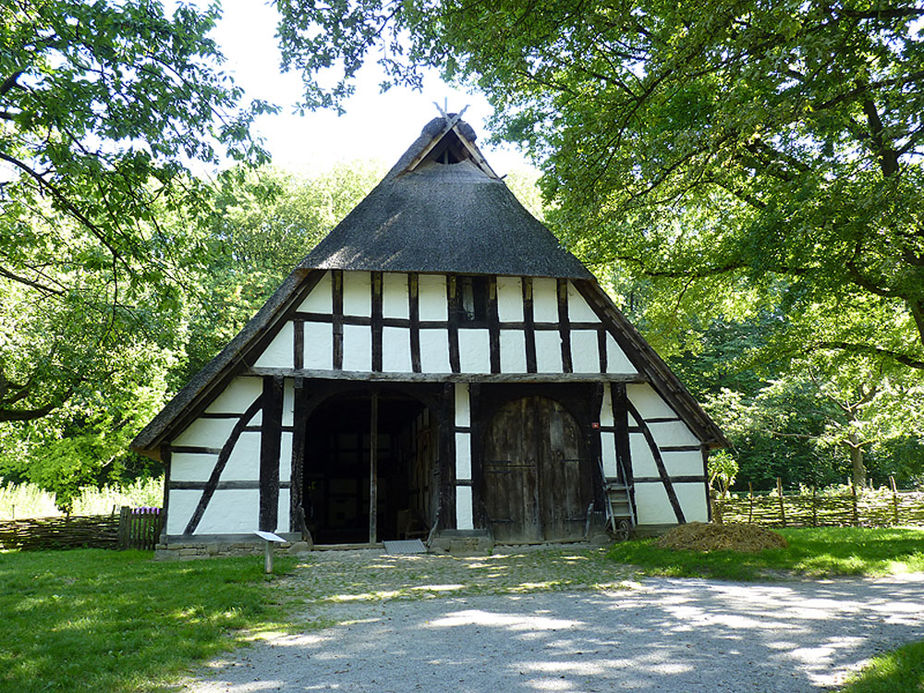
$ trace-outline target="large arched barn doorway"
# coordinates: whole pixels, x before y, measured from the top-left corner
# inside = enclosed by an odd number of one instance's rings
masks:
[[[487,520],[498,543],[577,540],[583,537],[588,506],[593,500],[592,486],[587,476],[587,462],[583,455],[580,428],[572,415],[557,401],[541,396],[530,396],[507,402],[498,409],[487,426],[483,456],[482,492]]]
[[[360,391],[333,396],[316,408],[306,421],[302,495],[306,524],[316,544],[363,543],[401,538],[423,534],[429,527],[435,512],[439,481],[437,474],[438,426],[430,408],[417,399],[395,391]],[[369,510],[373,505],[375,509],[374,519]]]

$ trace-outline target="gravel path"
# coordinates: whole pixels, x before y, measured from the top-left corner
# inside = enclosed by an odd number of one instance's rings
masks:
[[[211,666],[185,686],[196,693],[329,690],[344,691],[607,691],[624,689],[678,691],[812,691],[834,686],[870,656],[924,636],[924,573],[885,578],[747,584],[691,579],[647,579],[596,586],[562,578],[542,584],[527,581],[534,568],[549,572],[549,563],[595,563],[599,554],[569,551],[535,558],[529,555],[464,560],[432,557],[381,557],[361,552],[314,558],[281,588],[290,595],[310,594],[301,635],[273,635]],[[469,593],[453,580],[487,567],[501,583]],[[331,595],[333,574],[340,575],[342,593],[320,602],[314,588]],[[376,575],[388,588],[373,595],[365,582]]]

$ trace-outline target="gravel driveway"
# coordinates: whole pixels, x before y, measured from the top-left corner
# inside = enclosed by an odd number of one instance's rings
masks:
[[[279,588],[291,598],[306,598],[301,634],[272,635],[212,665],[186,684],[186,690],[199,692],[318,691],[607,691],[624,689],[678,691],[811,691],[835,686],[870,656],[924,636],[924,573],[885,578],[746,584],[694,579],[644,579],[636,583],[615,572],[613,582],[591,583],[589,578],[607,567],[599,552],[563,551],[473,559],[442,557],[382,557],[371,551],[312,557]],[[537,583],[537,572],[555,579]]]

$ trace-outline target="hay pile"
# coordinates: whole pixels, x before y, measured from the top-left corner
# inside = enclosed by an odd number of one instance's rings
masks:
[[[657,545],[662,548],[700,551],[731,550],[752,553],[756,553],[769,548],[785,548],[787,543],[784,537],[777,533],[759,526],[744,524],[709,524],[698,522],[692,522],[674,528],[657,541]]]

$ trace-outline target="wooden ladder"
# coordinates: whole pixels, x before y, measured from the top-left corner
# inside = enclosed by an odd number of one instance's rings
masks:
[[[620,460],[618,463],[622,481],[609,482],[606,478],[602,458],[599,462],[599,468],[603,480],[607,519],[612,534],[619,540],[624,540],[628,539],[632,529],[636,525],[636,521],[631,496],[633,490],[626,482],[627,476]]]

